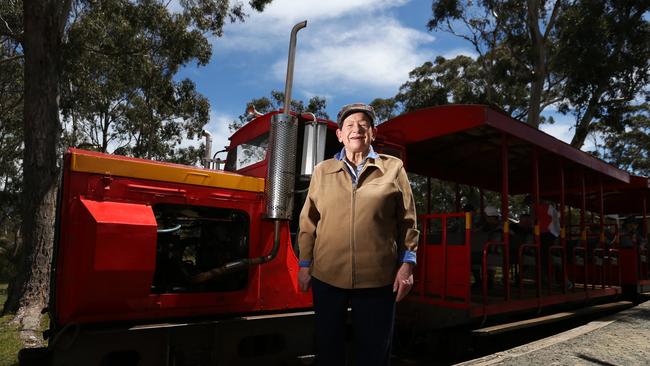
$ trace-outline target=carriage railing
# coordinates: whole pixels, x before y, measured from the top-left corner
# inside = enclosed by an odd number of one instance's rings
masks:
[[[504,241],[488,241],[483,245],[482,256],[482,283],[481,281],[482,288],[482,292],[483,304],[487,306],[488,300],[488,270],[490,266],[494,266],[494,263],[489,263],[489,256],[499,252],[496,249],[501,248],[502,266],[501,265],[502,274],[505,274],[509,269],[505,254],[506,249]],[[503,276],[504,280],[504,286],[509,286],[509,283],[505,283],[506,276]],[[491,248],[495,248],[495,251],[490,251]],[[505,299],[507,300],[507,296]]]

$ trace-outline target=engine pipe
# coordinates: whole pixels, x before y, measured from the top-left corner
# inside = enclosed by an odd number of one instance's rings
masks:
[[[211,157],[212,153],[212,137],[211,133],[205,130],[203,131],[203,135],[205,138],[205,152],[203,160],[204,166],[206,169],[210,169],[212,161]]]
[[[252,258],[248,258],[233,262],[228,263],[222,266],[195,275],[191,280],[194,283],[203,283],[216,278],[219,278],[225,275],[245,269],[252,265],[265,263],[275,258],[279,250],[280,236],[280,230],[281,220],[274,220],[274,243],[270,252],[264,256]]]
[[[252,265],[262,264],[273,260],[279,251],[281,226],[282,220],[291,220],[292,202],[295,178],[295,164],[297,132],[297,119],[291,115],[291,92],[292,88],[297,32],[307,26],[307,20],[294,25],[291,31],[286,80],[284,105],[282,114],[274,115],[271,122],[269,157],[269,169],[265,189],[267,203],[266,212],[267,218],[274,220],[274,236],[273,247],[267,255],[253,258],[247,258],[228,263],[224,265],[198,274],[192,277],[191,282],[196,283],[202,283],[247,268]]]

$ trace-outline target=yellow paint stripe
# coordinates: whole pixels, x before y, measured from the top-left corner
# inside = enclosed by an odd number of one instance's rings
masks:
[[[465,228],[466,230],[470,230],[471,228],[472,221],[471,217],[471,213],[470,212],[466,212],[465,215]]]
[[[195,185],[255,192],[264,192],[264,179],[260,178],[243,176],[227,172],[205,170],[193,167],[140,160],[125,159],[107,155],[102,156],[94,155],[87,155],[77,151],[72,153],[71,160],[71,171],[91,173],[125,177]]]

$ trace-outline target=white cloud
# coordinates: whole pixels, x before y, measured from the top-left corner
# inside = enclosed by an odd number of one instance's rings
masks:
[[[410,0],[329,0],[325,1],[321,0],[304,0],[300,1],[290,0],[276,0],[268,6],[262,14],[277,21],[281,21],[287,24],[292,24],[307,19],[312,21],[337,18],[348,15],[360,15],[371,12],[377,12],[385,9],[402,6]]]
[[[212,144],[212,150],[213,155],[216,151],[223,150],[223,148],[229,144],[229,138],[231,134],[228,128],[229,123],[237,118],[226,114],[219,113],[212,110],[210,114],[210,122],[203,128],[211,133],[213,141]]]
[[[574,136],[575,132],[575,116],[570,114],[566,115],[555,111],[550,110],[543,113],[546,117],[552,116],[556,122],[552,124],[540,124],[540,130],[568,144],[570,143]],[[602,148],[604,142],[603,137],[597,134],[590,133],[585,140],[583,145],[580,150],[585,151],[593,151]]]
[[[567,123],[556,122],[552,124],[544,124],[540,125],[540,130],[554,137],[567,143],[571,143],[570,142],[573,136],[573,128],[571,124]]]
[[[309,94],[339,96],[343,93],[371,95],[394,95],[402,83],[408,79],[408,72],[433,57],[435,53],[431,45],[435,38],[427,32],[408,27],[397,21],[393,9],[403,5],[410,0],[360,0],[302,1],[276,0],[261,13],[249,11],[250,16],[245,23],[227,25],[224,30],[224,37],[214,41],[214,59],[218,62],[239,56],[246,55],[238,64],[245,68],[256,67],[257,79],[262,78],[280,84],[285,79],[289,33],[293,24],[306,19],[309,27],[299,33],[295,69],[294,90],[311,92]]]
[[[210,119],[203,129],[211,133],[212,139],[212,154],[224,149],[229,143],[228,138],[231,134],[228,128],[229,123],[237,118],[224,114],[218,113],[213,110],[210,113]],[[198,136],[191,140],[186,138],[185,137],[177,147],[184,148],[191,146],[198,148],[206,139],[202,136]],[[219,157],[225,158],[222,153]]]
[[[336,94],[339,90],[349,91],[363,89],[396,90],[408,77],[408,72],[430,58],[431,54],[428,49],[421,49],[421,45],[432,42],[434,38],[426,33],[402,26],[396,20],[386,17],[380,17],[356,27],[347,27],[339,25],[326,25],[314,32],[310,42],[298,51],[300,59],[296,61],[296,84],[307,89],[324,88],[327,93]],[[273,73],[278,80],[284,77],[286,70],[286,61],[282,58],[273,65]]]

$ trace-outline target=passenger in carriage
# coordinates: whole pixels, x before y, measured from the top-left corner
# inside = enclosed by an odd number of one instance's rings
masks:
[[[520,215],[519,221],[511,226],[511,236],[510,240],[511,246],[510,245],[511,251],[513,248],[518,251],[518,247],[523,244],[529,244],[534,242],[533,223],[532,219],[530,214],[525,213]]]
[[[519,265],[519,248],[525,244],[532,244],[534,241],[533,222],[530,214],[524,213],[519,216],[519,221],[511,226],[509,247],[510,259],[510,263],[513,267]],[[516,277],[514,281],[518,281]]]
[[[472,286],[473,289],[481,288],[483,251],[484,244],[489,241],[502,241],[502,229],[500,217],[498,210],[492,206],[487,206],[484,210],[484,219],[479,221],[479,225],[472,229],[471,250],[472,271],[474,279]],[[495,263],[489,260],[493,257],[489,252],[488,257],[487,280],[487,285],[490,290],[494,285],[495,267]]]
[[[559,213],[552,202],[543,200],[536,206],[535,214],[540,234],[540,254],[541,274],[544,281],[548,275],[547,271],[549,263],[549,248],[557,243],[560,233]],[[523,202],[530,204],[532,214],[533,210],[533,204],[531,196],[527,196]]]

